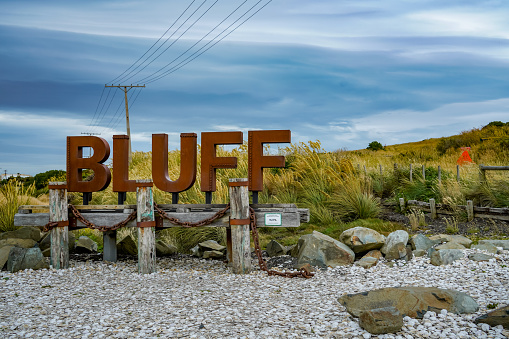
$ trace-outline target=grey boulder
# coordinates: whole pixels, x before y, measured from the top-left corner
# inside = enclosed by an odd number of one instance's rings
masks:
[[[462,292],[431,287],[396,287],[384,288],[362,293],[341,296],[338,300],[347,310],[353,317],[359,317],[361,313],[370,310],[388,307],[395,307],[403,317],[408,316],[414,318],[422,318],[427,311],[433,311],[438,313],[443,309],[456,314],[473,313],[479,309],[477,302],[470,296]]]
[[[285,255],[287,254],[287,248],[276,241],[272,240],[267,244],[266,249],[267,255],[270,257]]]
[[[7,263],[7,270],[12,273],[22,270],[27,269],[35,269],[49,268],[49,264],[45,257],[42,254],[41,250],[37,247],[27,249],[18,247],[14,247],[10,249],[9,257]]]
[[[435,242],[431,240],[427,237],[422,234],[416,234],[408,241],[411,245],[413,250],[420,250],[427,251],[427,250],[435,245]]]
[[[401,259],[407,257],[407,251],[406,246],[409,239],[409,236],[407,232],[403,230],[398,230],[389,234],[387,238],[385,243],[381,249],[381,251],[385,256],[386,260]]]
[[[455,261],[460,259],[464,257],[464,254],[462,250],[458,249],[441,249],[443,250],[439,250],[433,251],[430,257],[431,258],[430,263],[436,266],[452,264]]]
[[[31,239],[37,242],[41,240],[41,233],[38,227],[27,226],[11,231],[5,232],[1,234],[0,235],[0,240],[11,238],[26,239]]]
[[[362,227],[355,227],[345,231],[340,235],[339,240],[345,244],[349,247],[356,253],[360,253],[375,249],[380,249],[384,245],[385,241],[385,237],[376,231],[368,228]]]
[[[484,323],[488,324],[493,327],[495,326],[502,325],[505,329],[509,329],[509,305],[504,307],[503,307],[483,315],[475,319],[474,323]]]
[[[310,265],[322,268],[333,267],[344,265],[349,265],[353,263],[355,258],[355,253],[346,245],[328,236],[314,230],[313,233],[302,236],[299,240],[299,252],[297,264],[309,263]]]

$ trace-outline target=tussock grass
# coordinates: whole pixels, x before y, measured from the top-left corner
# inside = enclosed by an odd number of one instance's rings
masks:
[[[34,192],[35,188],[33,184],[27,187],[22,183],[21,183],[16,180],[11,180],[0,188],[0,231],[3,232],[10,231],[15,229],[14,222],[14,216],[17,212],[20,205],[39,204],[41,203],[35,198],[31,196]]]

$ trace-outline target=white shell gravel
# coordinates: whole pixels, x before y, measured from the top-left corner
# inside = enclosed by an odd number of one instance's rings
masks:
[[[496,303],[500,307],[509,304],[509,252],[504,251],[489,262],[474,262],[465,258],[450,265],[437,267],[430,264],[428,258],[415,258],[407,263],[398,261],[392,268],[381,262],[370,270],[355,266],[339,267],[318,272],[312,279],[272,277],[258,270],[246,275],[233,275],[223,262],[186,257],[178,259],[158,258],[157,273],[146,275],[138,275],[136,261],[125,261],[114,264],[99,262],[71,262],[71,268],[64,270],[27,270],[15,273],[0,272],[0,337],[7,338],[299,338],[506,338],[509,332],[500,326],[492,327],[486,324],[475,324],[472,320],[488,311],[487,305]],[[438,314],[429,311],[422,320],[405,317],[402,331],[392,334],[372,335],[360,328],[357,319],[351,317],[337,301],[338,297],[346,293],[356,293],[384,287],[404,286],[408,285],[437,287],[462,291],[472,296],[481,306],[476,314],[458,315],[443,311]],[[475,251],[465,250],[466,255]]]

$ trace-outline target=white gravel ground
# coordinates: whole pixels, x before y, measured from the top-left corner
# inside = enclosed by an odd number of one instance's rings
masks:
[[[509,333],[500,326],[492,328],[485,324],[474,325],[473,320],[480,315],[486,313],[488,304],[509,305],[509,252],[505,251],[490,262],[474,262],[467,259],[457,261],[452,265],[436,267],[429,264],[429,258],[416,258],[408,263],[398,263],[391,268],[383,262],[368,270],[355,266],[339,267],[318,272],[313,279],[271,277],[257,270],[248,275],[233,275],[222,261],[203,260],[187,257],[176,259],[158,259],[158,273],[147,275],[138,275],[136,261],[126,261],[113,264],[98,262],[71,262],[71,268],[66,270],[28,270],[16,273],[0,272],[0,338],[257,338],[376,338],[359,327],[357,319],[352,318],[336,299],[346,293],[355,293],[385,287],[414,285],[454,289],[468,293],[479,303],[480,309],[476,314],[460,315],[428,312],[423,320],[405,318],[402,330],[398,333],[378,336],[378,338],[506,338]]]

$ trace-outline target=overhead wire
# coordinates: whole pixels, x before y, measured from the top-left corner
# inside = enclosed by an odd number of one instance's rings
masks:
[[[203,13],[188,27],[184,31],[179,37],[172,41],[170,45],[168,46],[160,53],[147,64],[143,66],[140,70],[133,74],[129,77],[126,78],[122,81],[126,81],[132,78],[144,70],[156,60],[163,54],[171,47],[176,43],[204,16],[216,5],[219,0],[217,0]],[[185,22],[180,25],[177,29],[165,42],[169,40],[198,10],[208,1],[204,0],[202,4],[197,8]],[[159,48],[150,55],[152,56],[157,50],[165,44],[163,43]]]
[[[97,105],[93,116],[89,125],[89,129],[88,127],[87,132],[91,132],[90,126],[91,127],[97,114],[97,112],[101,102],[105,89],[105,87],[103,87],[100,98]]]
[[[149,78],[153,76],[157,73],[159,72],[173,63],[188,52],[202,41],[222,24],[229,18],[247,2],[249,0],[246,0],[243,2],[224,19],[200,39],[185,51],[181,53],[178,57],[174,58],[170,63],[163,67],[158,70],[151,75],[147,76],[146,77],[139,80],[139,82],[143,82],[144,80]]]
[[[97,128],[97,126],[99,126],[108,110],[111,105],[111,103],[116,95],[116,91],[113,92],[113,94],[110,100],[110,95],[112,91],[111,90],[113,89],[110,88],[106,97],[103,103],[95,124],[93,124],[92,128]],[[106,104],[108,101],[109,98],[109,105],[108,103],[106,110],[105,109]]]
[[[108,83],[112,83],[116,81],[120,78],[145,56],[153,47],[159,43],[159,42],[170,30],[180,19],[194,3],[197,0],[192,0],[191,2],[175,21],[172,24],[159,38],[149,49],[121,74]],[[172,37],[170,35],[170,37],[168,39]]]
[[[269,4],[273,0],[270,0],[258,9],[238,25],[233,29],[218,40],[216,42],[216,38],[222,34],[237,22],[243,17],[252,9],[263,0],[260,0],[244,14],[226,28],[213,39],[175,66],[166,71],[159,75],[155,76],[155,77],[151,75],[152,79],[143,78],[144,83],[152,83],[165,77],[173,73],[191,62],[213,47],[235,31],[246,22]],[[208,46],[209,45],[209,47],[202,51],[201,50]]]

